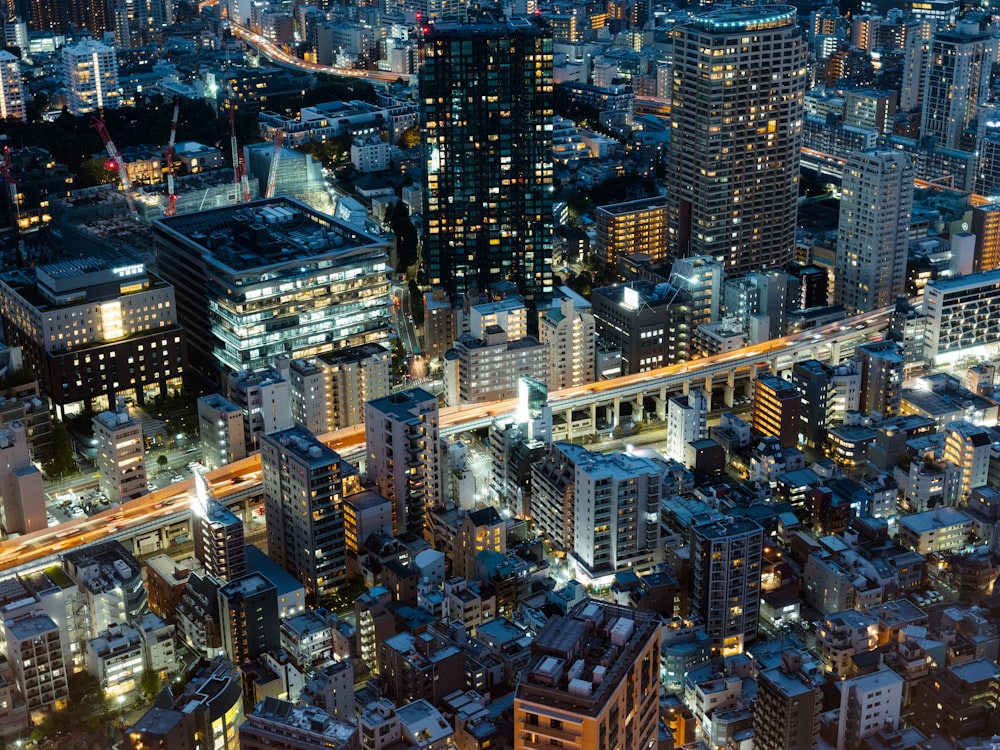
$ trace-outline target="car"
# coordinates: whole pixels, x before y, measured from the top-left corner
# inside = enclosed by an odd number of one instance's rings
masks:
[[[184,477],[178,474],[171,477],[171,482],[174,483],[179,483],[184,481]]]

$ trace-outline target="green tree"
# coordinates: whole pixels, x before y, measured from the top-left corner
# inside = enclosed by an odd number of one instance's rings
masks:
[[[149,669],[142,671],[139,682],[139,689],[145,700],[151,701],[159,694],[161,687],[161,680],[158,673]]]
[[[397,242],[397,268],[403,269],[417,262],[418,244],[418,237],[416,229],[410,219],[409,210],[405,203],[399,201],[394,206],[391,213],[390,225]]]
[[[93,157],[84,161],[80,166],[74,181],[74,186],[78,188],[89,187],[111,183],[117,181],[117,175],[108,165],[108,159]]]
[[[157,464],[161,471],[166,469],[169,464],[169,460],[166,454],[161,453],[157,459]]]
[[[416,279],[410,278],[408,283],[409,289],[410,311],[412,313],[414,324],[421,327],[424,323],[424,318],[425,314],[424,307],[424,300],[417,283]]]
[[[398,142],[401,148],[414,148],[420,145],[421,141],[421,132],[419,126],[413,126],[403,131],[400,135]]]
[[[52,425],[49,455],[43,460],[42,467],[49,478],[60,478],[73,472],[77,469],[72,439],[68,430],[63,422],[56,420]]]

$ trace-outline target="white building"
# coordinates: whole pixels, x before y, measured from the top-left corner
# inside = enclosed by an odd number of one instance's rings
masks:
[[[367,476],[376,484],[379,494],[393,502],[393,532],[409,531],[421,537],[425,534],[426,514],[443,502],[443,467],[439,434],[439,410],[437,397],[423,389],[414,388],[369,402],[365,406]]]
[[[1000,343],[1000,268],[990,271],[959,277],[950,277],[929,281],[924,288],[922,312],[927,316],[924,355],[928,362],[939,364],[961,358],[994,353]],[[968,314],[968,310],[975,310],[975,315]]]
[[[97,447],[97,462],[100,489],[108,500],[115,503],[135,498],[147,492],[147,476],[145,462],[145,450],[141,424],[130,416],[129,409],[124,400],[119,399],[115,412],[103,412],[92,418],[93,429]]]
[[[390,144],[382,139],[377,132],[363,135],[356,136],[352,142],[350,152],[352,165],[361,173],[385,171],[389,168],[390,160]]]
[[[199,432],[204,465],[210,469],[215,469],[242,459],[247,457],[243,411],[238,405],[218,394],[211,394],[198,399]]]
[[[45,496],[41,472],[32,464],[30,446],[23,421],[16,420],[0,426],[0,493],[2,497],[0,504],[0,523],[6,534],[27,533],[41,530],[47,527]]]
[[[908,247],[914,173],[910,158],[905,153],[892,149],[873,149],[854,153],[844,167],[836,259],[835,302],[844,306],[850,314],[858,314],[887,306],[905,291],[905,272]]]
[[[972,531],[972,518],[965,513],[953,507],[945,506],[898,518],[898,537],[900,545],[925,556],[932,553],[955,551],[967,545]]]
[[[114,49],[91,39],[85,39],[81,41],[63,48],[62,55],[63,82],[67,90],[67,107],[71,113],[76,115],[89,113],[106,108],[117,108],[121,101],[121,92],[118,75],[118,63]]]
[[[904,684],[904,679],[888,668],[840,682],[841,694],[836,750],[849,750],[859,747],[862,739],[885,729],[895,729],[899,728]]]
[[[113,624],[109,628],[87,642],[87,660],[88,670],[100,683],[102,688],[109,697],[126,694],[137,689],[145,664],[142,640],[138,630],[127,624]]]
[[[0,50],[0,120],[14,119],[25,120],[26,113],[22,83],[20,65],[18,58],[5,50]]]
[[[555,291],[552,307],[539,313],[539,342],[549,345],[549,375],[546,381],[550,392],[595,381],[595,323],[590,303],[566,287],[560,287]]]
[[[56,710],[65,708],[69,695],[68,678],[71,668],[68,646],[61,635],[59,627],[50,617],[40,612],[34,611],[4,622],[3,627],[6,644],[6,656],[21,694],[26,702],[28,712]]]
[[[958,467],[960,472],[960,485],[959,490],[961,502],[967,501],[972,488],[986,486],[989,472],[990,459],[993,444],[991,431],[964,421],[956,421],[945,425],[945,439],[942,457],[946,461]]]
[[[664,454],[667,458],[684,462],[687,444],[704,438],[707,431],[707,400],[704,392],[700,390],[692,390],[686,395],[669,398],[667,413],[667,439]]]
[[[243,410],[244,437],[247,453],[253,453],[260,449],[262,436],[291,427],[293,423],[291,415],[289,385],[286,374],[274,368],[266,368],[255,371],[241,371],[228,374],[229,398]]]

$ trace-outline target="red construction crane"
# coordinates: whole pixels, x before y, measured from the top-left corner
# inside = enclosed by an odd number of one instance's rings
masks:
[[[23,256],[24,242],[20,226],[20,213],[18,183],[12,172],[12,166],[10,156],[10,146],[3,146],[3,158],[0,162],[0,174],[7,189],[11,212],[10,216],[12,229],[18,250]]]
[[[274,146],[269,167],[269,171],[265,194],[265,198],[270,198],[274,197],[278,168],[285,131],[282,129],[276,129],[274,137]]]
[[[167,166],[167,180],[168,206],[166,210],[166,215],[173,216],[176,212],[176,207],[177,195],[175,191],[174,158],[174,153],[177,127],[179,116],[180,97],[176,96],[174,102],[170,136],[166,152]]]
[[[109,166],[118,172],[127,203],[132,214],[136,214],[136,208],[132,192],[132,184],[127,171],[127,167],[118,149],[107,130],[105,123],[95,115],[92,120],[91,127],[96,130],[100,136],[111,161]]]

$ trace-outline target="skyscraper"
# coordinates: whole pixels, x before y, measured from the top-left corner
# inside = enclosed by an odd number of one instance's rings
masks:
[[[914,170],[908,154],[892,149],[870,149],[852,154],[844,169],[836,259],[835,302],[844,306],[849,314],[859,314],[890,305],[905,289],[905,275],[913,191]]]
[[[552,33],[523,18],[511,18],[497,24],[437,24],[425,35],[425,62],[420,75],[420,101],[426,126],[425,149],[425,185],[427,199],[425,249],[430,284],[442,286],[454,298],[468,291],[482,291],[498,280],[512,280],[529,303],[544,301],[552,292],[552,188],[551,119],[553,112]]]
[[[72,114],[84,114],[105,108],[117,108],[121,101],[121,91],[119,85],[117,57],[114,49],[91,39],[85,39],[74,44],[64,47],[62,53],[63,81],[67,89],[67,107]]]
[[[707,255],[723,257],[728,275],[782,266],[792,259],[795,237],[807,46],[796,24],[796,9],[786,5],[756,5],[711,10],[675,27],[670,154],[668,177],[668,248],[671,256]]]
[[[20,63],[17,57],[4,50],[0,50],[0,120],[13,119],[24,120],[26,114],[21,79]]]
[[[304,428],[294,427],[267,435],[262,438],[261,456],[265,511],[267,515],[268,554],[278,564],[301,581],[310,595],[315,598],[334,591],[346,582],[346,556],[343,502],[345,477],[356,470]]]

